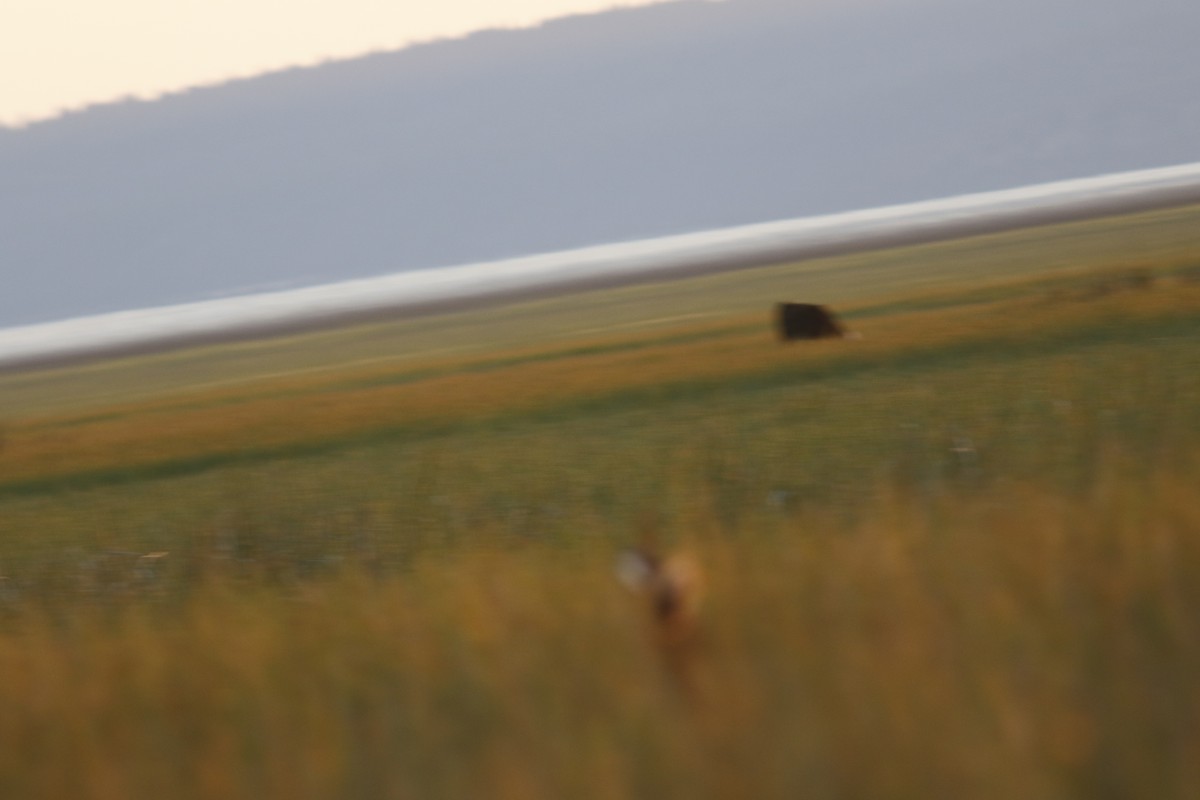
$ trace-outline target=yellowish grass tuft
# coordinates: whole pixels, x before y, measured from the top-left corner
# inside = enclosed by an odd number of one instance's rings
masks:
[[[1194,343],[1200,295],[1185,286],[1113,291],[1085,299],[1016,293],[984,301],[947,298],[857,320],[865,339],[780,349],[763,320],[724,318],[568,351],[551,347],[432,366],[422,374],[367,370],[223,389],[77,415],[10,422],[0,468],[0,797],[522,797],[1194,797],[1200,795],[1200,418],[1200,368]],[[614,554],[644,531],[649,518],[661,549],[635,559],[634,601],[612,576]]]

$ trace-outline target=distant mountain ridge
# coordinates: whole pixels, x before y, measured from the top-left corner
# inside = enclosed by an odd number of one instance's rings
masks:
[[[847,0],[731,0],[716,2],[685,1],[564,19],[530,30],[492,32],[171,95],[157,102],[105,105],[18,130],[0,129],[0,257],[6,284],[0,295],[0,327],[113,310],[196,300],[258,286],[302,285],[851,209],[1200,160],[1200,107],[1194,90],[1200,70],[1200,5],[1187,0]]]

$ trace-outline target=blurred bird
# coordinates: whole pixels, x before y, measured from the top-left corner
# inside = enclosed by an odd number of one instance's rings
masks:
[[[704,576],[700,563],[691,553],[682,551],[663,556],[647,548],[633,548],[620,552],[616,565],[617,577],[627,588],[647,601],[654,644],[670,676],[690,700],[698,700],[699,689],[696,662],[699,643],[699,615],[704,593]]]

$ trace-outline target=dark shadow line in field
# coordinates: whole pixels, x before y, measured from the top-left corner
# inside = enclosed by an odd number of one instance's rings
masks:
[[[691,379],[650,387],[640,387],[567,402],[520,414],[519,420],[558,420],[584,413],[613,410],[647,401],[672,402],[720,390],[749,391],[771,390],[801,381],[853,378],[875,371],[884,377],[920,370],[941,370],[969,359],[1004,359],[1047,356],[1073,350],[1148,339],[1200,337],[1200,315],[1175,315],[1147,320],[1122,319],[1111,324],[1089,326],[1058,331],[1054,335],[1031,339],[1021,337],[968,339],[914,350],[898,355],[887,353],[853,354],[834,360],[771,368],[733,378],[709,378]]]
[[[462,375],[484,374],[507,368],[574,358],[632,352],[653,347],[695,343],[752,332],[762,327],[756,324],[724,325],[700,331],[689,331],[664,337],[651,337],[628,341],[600,343],[498,358],[486,358],[455,366],[421,368],[366,378],[347,380],[336,380],[300,388],[255,392],[252,396],[255,401],[305,397],[327,393],[408,385],[426,380]],[[29,429],[50,428],[60,429],[125,418],[147,412],[140,409],[108,411],[33,425]],[[148,409],[150,413],[183,411],[201,408],[209,409],[241,404],[247,399],[242,395],[236,394],[208,402],[188,401],[168,403]]]
[[[408,385],[426,380],[461,375],[484,374],[506,368],[573,358],[633,352],[654,347],[694,343],[761,331],[764,327],[758,323],[721,326],[700,331],[688,331],[668,336],[599,343],[497,358],[485,358],[454,366],[417,368],[352,380],[337,380],[299,388],[256,391],[252,396],[255,401],[304,397],[324,393]],[[1023,297],[1030,293],[1030,284],[1023,283],[1013,287],[990,287],[966,293],[898,300],[854,307],[840,312],[841,317],[848,320],[859,320],[891,315],[981,305]],[[137,408],[130,410],[112,410],[27,426],[32,430],[44,428],[62,429],[115,420],[146,413],[147,409]],[[226,397],[210,401],[167,402],[149,409],[151,413],[231,406],[246,402],[243,394],[232,394]],[[1055,282],[1049,280],[1036,283],[1036,289]]]
[[[701,400],[724,392],[765,392],[802,381],[840,380],[877,372],[883,378],[919,371],[939,371],[956,368],[968,359],[973,366],[987,360],[1040,357],[1077,350],[1155,339],[1200,338],[1200,314],[1181,313],[1146,319],[1118,318],[1102,323],[1060,330],[1037,338],[1008,337],[970,338],[900,353],[850,353],[834,360],[771,368],[741,376],[685,379],[657,385],[630,388],[595,396],[557,402],[551,406],[507,412],[469,421],[431,421],[375,428],[335,438],[165,460],[148,464],[13,481],[0,485],[0,496],[33,496],[188,476],[227,466],[242,466],[279,460],[321,456],[352,448],[408,441],[425,441],[456,432],[501,430],[520,425],[567,421],[582,415],[619,412],[633,406],[641,408]]]

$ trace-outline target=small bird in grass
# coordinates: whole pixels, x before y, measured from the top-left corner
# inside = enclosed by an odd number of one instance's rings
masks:
[[[689,552],[675,552],[664,557],[648,549],[635,548],[623,551],[619,554],[616,567],[619,580],[629,589],[647,598],[656,627],[665,639],[678,641],[690,637],[694,631],[703,596],[704,583],[703,572],[697,559]]]
[[[670,676],[690,700],[698,700],[699,686],[696,664],[699,641],[699,614],[704,592],[704,575],[699,561],[690,553],[682,551],[663,556],[648,548],[633,548],[620,552],[616,565],[617,578],[630,590],[647,600],[654,643]]]

